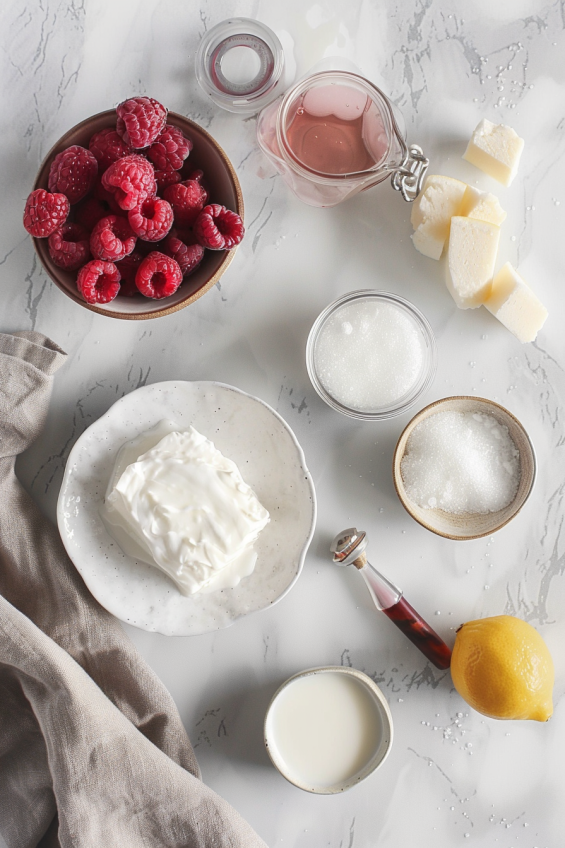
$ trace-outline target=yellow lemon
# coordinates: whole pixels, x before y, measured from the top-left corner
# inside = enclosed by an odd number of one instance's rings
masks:
[[[456,689],[469,705],[479,712],[492,718],[505,719],[530,719],[538,721],[547,721],[553,713],[552,694],[554,679],[554,666],[549,650],[539,633],[529,624],[513,616],[501,615],[469,622],[461,626],[457,632],[450,668],[453,681]]]

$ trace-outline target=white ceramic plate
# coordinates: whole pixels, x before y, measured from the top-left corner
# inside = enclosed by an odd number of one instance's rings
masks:
[[[298,441],[284,420],[265,403],[233,387],[219,383],[167,381],[143,387],[121,398],[80,436],[70,453],[59,497],[57,513],[59,529],[68,554],[98,602],[118,618],[142,629],[170,635],[193,635],[227,627],[243,615],[269,607],[286,595],[298,578],[315,528],[316,502],[314,486]],[[183,596],[163,572],[124,554],[105,529],[99,511],[120,445],[150,428],[167,417],[183,428],[192,425],[212,441],[223,454],[233,460],[272,518],[255,543],[258,557],[254,572],[233,589],[189,597]]]

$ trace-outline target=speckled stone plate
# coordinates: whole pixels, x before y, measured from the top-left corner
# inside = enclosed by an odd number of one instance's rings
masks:
[[[227,627],[243,615],[269,607],[286,595],[298,578],[315,528],[316,502],[314,486],[301,449],[291,429],[279,415],[265,403],[233,387],[219,383],[167,381],[143,387],[123,397],[81,435],[70,453],[58,501],[58,526],[68,554],[98,602],[118,618],[140,628],[169,635],[194,635]],[[163,572],[124,554],[106,530],[99,513],[118,450],[125,443],[167,417],[184,429],[191,424],[237,464],[243,476],[272,517],[255,544],[258,557],[254,572],[234,588],[203,595],[183,596]]]

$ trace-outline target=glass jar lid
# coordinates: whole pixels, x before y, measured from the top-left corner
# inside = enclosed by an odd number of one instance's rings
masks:
[[[284,78],[285,62],[284,50],[276,34],[267,26],[255,20],[244,18],[233,18],[222,22],[206,33],[199,46],[195,62],[196,76],[201,87],[217,105],[226,110],[243,114],[255,114],[283,92],[285,84]]]

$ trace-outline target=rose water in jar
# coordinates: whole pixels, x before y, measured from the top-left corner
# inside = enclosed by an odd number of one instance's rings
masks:
[[[416,144],[409,148],[405,141],[404,123],[399,112],[381,90],[357,73],[340,70],[327,70],[311,74],[297,83],[280,99],[266,107],[259,116],[257,133],[259,145],[297,196],[306,203],[315,206],[333,206],[357,193],[392,177],[392,184],[408,200],[413,200],[419,192],[429,162]]]

